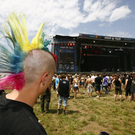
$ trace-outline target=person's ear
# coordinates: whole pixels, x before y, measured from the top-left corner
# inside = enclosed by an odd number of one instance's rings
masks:
[[[48,73],[44,73],[42,77],[41,76],[41,81],[42,85],[44,85],[46,80],[46,78],[48,75]]]

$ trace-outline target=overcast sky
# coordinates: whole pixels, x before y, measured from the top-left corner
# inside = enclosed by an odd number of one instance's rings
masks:
[[[121,37],[128,37],[135,38],[135,0],[0,0],[0,28],[2,28],[2,24],[6,21],[8,14],[12,11],[22,14],[24,12],[26,17],[28,33],[30,39],[35,36],[36,33],[39,27],[42,22],[45,22],[45,25],[44,30],[46,34],[46,35],[50,36],[59,35],[63,35],[78,36],[80,32],[81,33],[91,34],[116,36]]]

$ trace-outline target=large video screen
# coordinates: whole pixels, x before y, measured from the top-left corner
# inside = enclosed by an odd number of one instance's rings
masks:
[[[74,53],[60,53],[60,63],[68,63],[73,64],[74,62]]]

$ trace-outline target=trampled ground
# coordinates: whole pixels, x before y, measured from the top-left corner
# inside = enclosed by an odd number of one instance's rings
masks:
[[[135,135],[135,102],[133,101],[130,102],[125,100],[125,96],[124,95],[125,93],[123,89],[123,101],[121,102],[119,101],[119,97],[117,97],[117,101],[114,101],[114,87],[112,91],[111,89],[110,95],[105,95],[103,90],[103,92],[102,97],[98,98],[97,99],[96,94],[97,93],[93,92],[93,96],[92,98],[88,98],[87,93],[86,91],[85,93],[83,88],[81,88],[79,93],[77,95],[77,99],[73,99],[73,94],[71,94],[70,98],[68,101],[67,111],[67,115],[63,115],[63,111],[61,106],[61,114],[57,116],[57,111],[58,99],[56,96],[56,92],[52,90],[50,106],[50,113],[47,113],[41,114],[40,103],[40,99],[37,100],[37,102],[34,107],[34,112],[49,135],[100,135],[98,134],[102,131],[106,131],[111,135]]]

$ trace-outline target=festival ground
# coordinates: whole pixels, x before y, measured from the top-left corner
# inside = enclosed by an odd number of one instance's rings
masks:
[[[70,97],[71,97],[68,101],[67,111],[67,115],[63,115],[62,107],[60,115],[57,115],[57,111],[58,99],[56,96],[56,91],[52,90],[50,106],[50,113],[47,113],[41,114],[40,101],[40,97],[37,101],[37,102],[34,107],[34,111],[40,122],[46,130],[48,134],[49,135],[98,135],[100,131],[105,131],[109,133],[111,134],[109,135],[134,135],[135,133],[135,102],[133,101],[130,102],[125,100],[125,93],[123,89],[123,93],[122,98],[123,99],[121,103],[118,96],[116,101],[114,101],[114,88],[110,91],[110,95],[105,95],[103,89],[102,96],[103,97],[98,98],[97,99],[96,94],[97,93],[93,92],[93,97],[88,99],[87,92],[86,90],[85,93],[83,88],[81,88],[79,93],[77,95],[77,99],[73,99],[73,95],[72,93]]]

